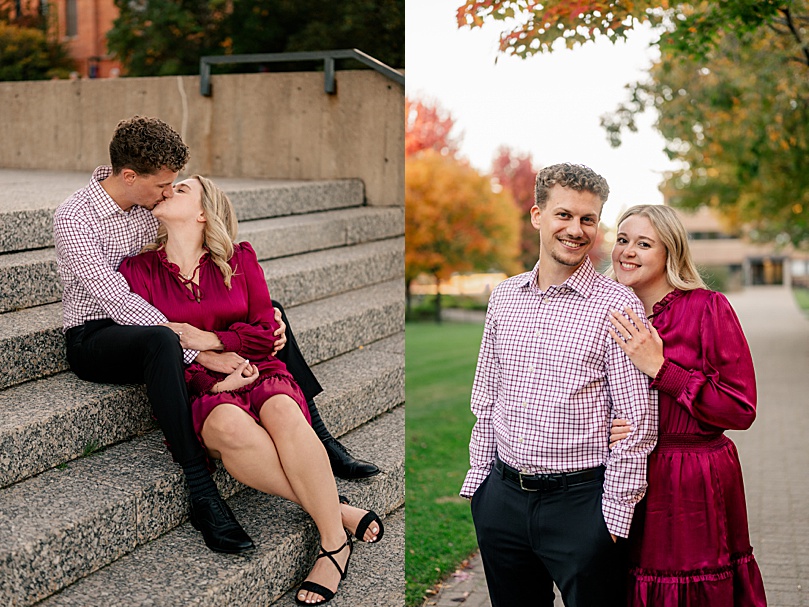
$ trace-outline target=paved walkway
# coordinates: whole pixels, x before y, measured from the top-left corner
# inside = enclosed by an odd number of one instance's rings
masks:
[[[738,447],[744,472],[751,539],[763,577],[770,607],[809,607],[809,322],[797,308],[789,291],[780,287],[755,287],[729,297],[742,323],[753,353],[759,392],[758,417],[752,428],[745,432],[728,432]],[[425,604],[438,607],[490,607],[482,566],[476,554],[466,565],[451,576]],[[556,607],[562,607],[562,601],[557,598]]]

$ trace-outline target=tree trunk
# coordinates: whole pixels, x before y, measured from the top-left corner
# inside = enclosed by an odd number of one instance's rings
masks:
[[[441,315],[441,303],[440,280],[437,276],[435,277],[436,283],[435,316],[435,322],[440,324],[442,322]]]

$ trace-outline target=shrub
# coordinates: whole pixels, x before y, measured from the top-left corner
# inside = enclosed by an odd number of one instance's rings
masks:
[[[55,78],[66,78],[74,68],[73,60],[69,56],[63,44],[53,41],[49,41],[45,33],[39,29],[23,27],[0,22],[0,80],[7,81],[41,80]]]

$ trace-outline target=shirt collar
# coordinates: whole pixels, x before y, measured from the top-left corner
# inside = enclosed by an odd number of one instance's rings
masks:
[[[561,290],[565,287],[577,293],[583,297],[588,298],[592,292],[598,275],[588,255],[583,262],[572,275],[560,285],[551,287],[548,290]],[[518,286],[523,288],[532,287],[538,290],[538,277],[539,260],[530,273],[525,274],[526,280],[521,282]]]
[[[90,199],[93,206],[100,218],[112,216],[119,214],[127,215],[109,195],[103,187],[100,182],[112,175],[112,168],[109,166],[100,166],[95,169],[93,173],[87,189],[90,195]]]

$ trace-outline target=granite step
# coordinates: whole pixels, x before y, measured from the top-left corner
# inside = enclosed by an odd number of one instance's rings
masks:
[[[187,504],[178,467],[173,464],[154,433],[68,464],[67,470],[53,470],[0,492],[0,511],[5,512],[0,524],[0,576],[0,604],[16,606],[31,605],[77,580],[81,580],[41,604],[50,605],[107,606],[123,598],[129,605],[263,605],[278,597],[305,575],[316,553],[317,540],[314,525],[300,508],[281,499],[245,489],[228,502],[259,548],[249,556],[222,555],[206,549],[199,534],[185,520]],[[404,502],[404,407],[399,407],[344,436],[346,446],[378,464],[384,473],[364,481],[338,481],[338,490],[353,502],[386,514]],[[230,497],[238,488],[233,480],[222,492]]]
[[[0,169],[0,189],[3,193],[3,199],[0,203],[0,253],[53,247],[52,222],[53,214],[59,204],[77,190],[85,186],[89,180],[89,174],[39,171],[19,171]],[[317,181],[296,181],[214,178],[217,184],[227,192],[241,221],[307,213],[359,206],[364,203],[364,186],[362,181],[354,179]]]
[[[0,487],[4,487],[79,457],[90,446],[102,448],[155,429],[144,388],[139,385],[125,385],[99,384],[82,381],[70,371],[10,388],[0,393]],[[339,356],[312,367],[325,391],[315,399],[320,413],[332,433],[338,436],[397,405],[404,400],[403,333]]]
[[[260,260],[268,260],[292,255],[402,236],[404,231],[404,210],[398,207],[384,208],[360,207],[358,208],[244,222],[240,223],[239,240],[249,241],[255,249]]]
[[[239,240],[247,240],[253,245],[260,260],[269,260],[297,254],[401,236],[403,229],[403,209],[361,207],[299,216],[243,222]],[[49,248],[0,255],[0,313],[61,301],[62,288],[58,277],[55,249]]]
[[[311,365],[402,330],[404,319],[403,282],[400,278],[300,306],[290,316],[298,341]],[[62,304],[58,303],[0,314],[0,389],[53,374],[67,369],[64,338],[62,330]]]
[[[61,301],[62,288],[58,277],[55,248],[41,249],[0,255],[0,313],[19,310],[34,306]]]
[[[404,607],[405,603],[404,559],[405,541],[405,509],[402,507],[388,515],[384,521],[385,533],[383,540],[378,546],[355,542],[355,549],[351,559],[348,578],[341,585],[336,597],[329,603],[329,607]],[[272,604],[274,607],[295,607],[296,586]]]
[[[287,307],[321,299],[328,294],[336,294],[364,287],[374,283],[401,278],[404,266],[404,237],[339,248],[339,252],[328,250],[298,255],[280,260],[261,262],[272,297],[283,303]]]
[[[340,352],[362,347],[383,337],[404,332],[404,279],[397,279],[329,298],[301,305],[288,315],[295,328],[296,339],[309,362],[326,360]],[[343,322],[345,317],[356,318],[356,322]]]

